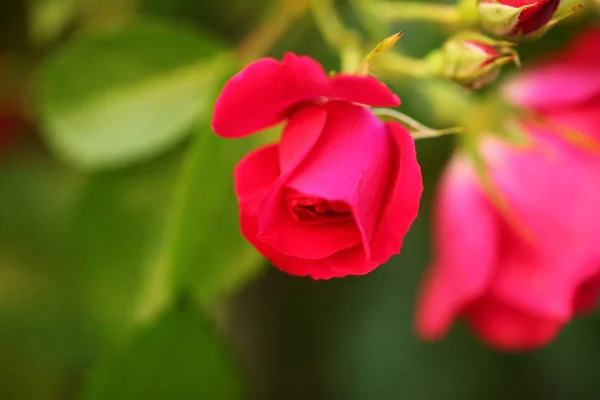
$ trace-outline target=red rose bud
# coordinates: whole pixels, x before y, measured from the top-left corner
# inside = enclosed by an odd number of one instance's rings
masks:
[[[439,70],[444,77],[454,80],[464,86],[473,89],[478,89],[491,83],[497,78],[503,65],[512,62],[519,64],[518,54],[511,47],[513,43],[502,41],[497,41],[475,33],[458,34],[446,42],[438,54],[439,58],[437,62]]]
[[[552,19],[562,0],[481,0],[479,7],[479,14],[483,28],[498,35],[512,37],[518,37],[531,34],[545,27]]]

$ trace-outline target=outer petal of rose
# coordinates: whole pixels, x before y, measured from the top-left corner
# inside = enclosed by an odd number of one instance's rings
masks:
[[[330,82],[321,66],[309,57],[287,54],[281,63],[271,58],[265,58],[250,64],[227,82],[215,104],[212,125],[214,132],[221,136],[230,138],[246,136],[279,123],[287,117],[290,110],[299,103],[312,100],[316,100],[330,93]]]
[[[599,271],[597,275],[593,276],[578,287],[576,295],[574,299],[574,308],[577,313],[585,313],[592,312],[597,305],[600,294],[600,271]],[[599,268],[600,269],[600,259],[595,261]]]
[[[572,42],[570,46],[566,49],[568,58],[578,60],[583,63],[590,64],[600,65],[600,27],[596,26],[588,28],[579,34]]]
[[[279,145],[269,145],[260,148],[249,153],[238,163],[234,172],[234,186],[238,199],[241,212],[249,213],[254,215],[258,213],[259,207],[269,190],[275,185],[280,174],[278,158],[279,149]]]
[[[388,191],[375,236],[372,242],[372,259],[380,263],[387,261],[391,256],[400,252],[403,239],[417,215],[423,188],[420,166],[417,161],[414,141],[407,130],[397,123],[391,122],[386,124],[387,131],[392,140],[396,173],[390,177],[388,184]]]
[[[505,87],[505,94],[509,100],[520,106],[536,109],[565,108],[600,97],[600,28],[592,28],[577,36],[568,47],[549,57],[538,66],[531,69],[510,82]]]
[[[331,98],[378,107],[396,107],[400,105],[400,98],[392,92],[386,85],[375,78],[368,76],[338,74],[331,81],[332,89]]]
[[[352,157],[353,153],[335,153],[337,145],[343,147],[344,151],[349,151],[349,141],[352,135],[350,131],[344,131],[342,139],[332,144],[331,121],[341,118],[349,119],[351,124],[355,122],[351,115],[331,114],[330,110],[336,104],[344,104],[344,110],[355,108],[370,114],[365,108],[347,103],[335,102],[320,107],[311,106],[302,108],[292,116],[283,134],[280,155],[280,162],[283,170],[294,174],[282,177],[287,187],[310,197],[342,201],[350,205],[351,199],[344,197],[335,198],[324,193],[318,193],[293,184],[298,180],[318,185],[325,179],[332,178],[332,174],[337,174],[338,183],[344,183],[339,174],[342,162],[348,157]],[[267,197],[259,217],[259,239],[268,243],[283,254],[304,259],[321,259],[334,254],[341,250],[355,246],[361,242],[361,235],[354,221],[348,220],[315,225],[299,223],[292,215],[286,203],[286,188],[280,185],[273,188]],[[328,158],[324,163],[318,155],[324,152]],[[365,151],[362,143],[354,152]],[[347,183],[352,188],[356,187],[356,182]]]
[[[327,112],[327,121],[317,144],[286,184],[287,187],[308,196],[343,202],[349,206],[351,210],[361,235],[367,258],[371,257],[369,245],[375,233],[390,179],[394,170],[394,163],[392,151],[392,142],[383,124],[366,108],[345,102],[334,102],[322,106]],[[321,230],[324,225],[319,225],[314,230]],[[313,243],[313,247],[326,245]]]
[[[325,109],[319,106],[310,105],[306,105],[291,115],[289,120],[283,132],[280,145],[279,161],[282,172],[286,176],[292,173],[306,157],[313,148],[321,135],[327,118],[327,113]]]
[[[600,161],[589,163],[594,157],[581,155],[555,135],[541,131],[532,131],[535,142],[529,150],[518,150],[497,144],[492,147],[484,146],[483,151],[493,173],[493,179],[510,203],[513,211],[533,235],[528,238],[509,228],[504,233],[498,273],[489,290],[498,298],[534,314],[565,321],[573,316],[572,302],[579,286],[597,272],[600,267],[593,262],[598,260],[600,251],[597,247],[597,241],[600,234],[600,208],[600,190],[593,184],[600,175]]]
[[[327,279],[338,275],[321,265],[316,264],[309,261],[283,255],[268,244],[258,239],[258,216],[265,197],[271,188],[276,182],[279,176],[278,145],[269,145],[261,148],[250,153],[240,161],[235,171],[235,187],[240,207],[240,222],[242,233],[255,248],[281,270],[293,275],[304,276],[311,275],[317,279]]]
[[[583,104],[563,110],[558,110],[548,114],[548,119],[552,122],[558,123],[552,128],[558,130],[568,128],[586,136],[596,141],[596,146],[600,147],[600,92],[597,100],[587,104]],[[600,158],[598,158],[598,150],[594,155],[600,166]],[[593,153],[593,149],[587,149],[588,153]],[[599,73],[600,75],[600,66]]]
[[[568,107],[589,101],[600,96],[600,65],[582,65],[568,61],[566,62],[559,62],[534,68],[511,81],[504,89],[505,96],[516,105],[527,108],[539,110]]]
[[[528,314],[519,309],[490,298],[484,298],[473,304],[466,313],[469,324],[472,328],[483,341],[501,350],[507,350],[518,351],[542,347],[552,341],[563,326],[561,322],[532,314]]]
[[[546,25],[552,18],[560,4],[561,0],[538,0],[535,6],[525,10],[521,14],[519,20],[518,30],[525,34],[531,33]],[[520,1],[522,5],[525,3],[532,3],[531,0]],[[514,2],[514,0],[502,0],[502,2]]]
[[[456,158],[452,162],[442,181],[438,194],[435,210],[435,240],[436,258],[424,282],[418,305],[416,327],[419,334],[426,339],[437,339],[443,336],[456,316],[460,313],[466,305],[483,295],[488,286],[494,272],[498,255],[498,240],[497,217],[488,200],[477,185],[469,164],[463,158]]]
[[[278,145],[272,145],[263,147],[248,154],[238,165],[235,171],[235,188],[240,206],[240,221],[242,232],[249,242],[278,268],[292,275],[303,276],[310,276],[316,279],[328,279],[334,277],[340,277],[348,274],[343,271],[338,271],[334,268],[341,262],[343,265],[365,261],[361,246],[342,252],[329,260],[327,259],[314,261],[287,256],[279,252],[266,242],[259,240],[258,235],[258,216],[265,197],[270,189],[276,184],[279,176]]]
[[[287,256],[280,253],[263,242],[258,247],[263,254],[278,268],[287,273],[292,275],[303,276],[309,276],[315,280],[328,279],[353,275],[363,275],[371,271],[379,265],[366,259],[364,255],[364,249],[359,245],[353,247],[339,252],[329,257],[316,260],[310,260]]]

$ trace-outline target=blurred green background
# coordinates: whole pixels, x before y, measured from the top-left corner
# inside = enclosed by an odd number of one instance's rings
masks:
[[[498,354],[479,343],[460,323],[440,344],[421,343],[412,330],[415,293],[430,256],[430,215],[436,180],[453,148],[452,137],[418,142],[418,151],[426,188],[419,216],[405,240],[402,254],[367,276],[322,281],[286,276],[261,259],[240,236],[232,180],[233,165],[249,150],[276,138],[276,130],[237,141],[220,139],[209,130],[212,104],[224,81],[243,65],[236,52],[268,15],[281,11],[276,0],[2,0],[0,7],[0,400],[107,399],[271,399],[275,400],[484,399],[600,399],[600,317],[577,318],[547,349],[523,354]],[[278,57],[289,50],[315,57],[330,71],[339,68],[336,53],[323,42],[308,13],[296,12],[267,55]],[[398,47],[419,57],[442,42],[445,33],[430,25],[410,23],[387,27],[372,23],[354,12],[357,1],[335,3],[349,25],[379,28],[384,36],[400,28],[406,33]],[[402,111],[432,126],[440,124],[418,81],[388,81],[403,99]],[[520,46],[525,65],[542,52],[558,47],[590,20],[585,16],[561,25],[540,41]]]

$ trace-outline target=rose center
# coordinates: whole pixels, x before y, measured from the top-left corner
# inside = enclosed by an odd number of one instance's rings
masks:
[[[353,219],[349,208],[344,202],[338,201],[330,201],[322,199],[308,198],[293,198],[288,200],[289,210],[296,221],[306,224],[318,224],[336,221]]]

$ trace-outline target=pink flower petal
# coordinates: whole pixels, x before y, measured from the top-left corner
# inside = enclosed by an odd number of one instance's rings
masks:
[[[327,113],[324,108],[316,106],[308,105],[301,108],[291,116],[282,135],[280,147],[280,163],[283,174],[288,175],[294,171],[307,156],[321,135],[327,117]]]
[[[600,94],[600,77],[599,66],[561,63],[563,64],[553,64],[532,69],[510,82],[505,88],[504,92],[506,97],[515,104],[522,107],[539,110],[543,110],[573,106],[597,98]]]
[[[600,26],[595,26],[586,29],[581,33],[572,41],[572,45],[566,49],[567,53],[566,58],[577,60],[584,64],[593,65],[600,65]]]
[[[368,76],[352,75],[344,74],[340,74],[331,79],[332,91],[331,98],[377,107],[396,107],[400,105],[400,99],[384,84],[375,78]]]
[[[552,122],[558,123],[553,128],[558,132],[567,128],[583,135],[595,141],[600,147],[600,93],[597,99],[589,104],[583,104],[563,110],[557,110],[549,114],[547,118]],[[594,150],[588,149],[588,153]]]
[[[352,131],[341,132],[345,137],[341,140],[331,135],[331,124],[338,119],[340,115],[332,115],[331,109],[334,103],[328,103],[320,109],[313,106],[301,109],[291,118],[283,135],[280,156],[282,168],[293,174],[286,184],[287,188],[311,198],[342,202],[351,206],[352,197],[337,197],[317,190],[306,190],[306,186],[294,184],[294,182],[305,183],[311,189],[312,185],[331,184],[328,180],[342,168],[339,163],[349,161],[353,153],[336,153],[336,147],[341,146],[347,150],[350,144],[347,138],[352,136]],[[308,259],[320,259],[331,255],[341,250],[355,246],[361,242],[361,235],[353,219],[347,219],[342,221],[322,224],[304,224],[297,221],[286,203],[290,193],[280,185],[272,189],[264,204],[264,210],[259,216],[259,238],[267,242],[281,253],[292,256]],[[335,184],[348,186],[347,190],[354,190],[357,181],[339,181]],[[346,105],[346,109],[360,109],[371,115],[365,108],[345,103],[338,103]],[[357,119],[345,114],[342,118],[351,125]],[[326,111],[327,117],[326,124],[323,117]],[[318,139],[318,146],[313,146]],[[353,152],[361,151],[360,147]],[[282,183],[288,178],[284,176]],[[326,154],[324,158],[318,155]]]
[[[490,290],[495,297],[513,305],[518,305],[528,312],[554,319],[565,321],[573,316],[572,301],[580,284],[599,271],[600,265],[589,261],[599,259],[600,251],[597,246],[597,239],[600,235],[600,191],[589,183],[597,180],[600,175],[600,159],[573,148],[554,134],[537,130],[531,130],[535,141],[530,151],[519,151],[499,144],[483,149],[493,171],[493,179],[509,201],[515,214],[535,237],[528,239],[508,227],[503,228],[498,274]]]
[[[220,136],[233,138],[245,136],[267,128],[283,121],[288,115],[291,109],[302,102],[315,101],[330,92],[330,82],[322,68],[317,62],[308,57],[288,54],[281,63],[271,58],[264,58],[249,65],[227,82],[215,104],[212,126],[214,131]]]
[[[270,190],[277,184],[279,178],[278,145],[271,145],[259,149],[247,155],[238,165],[235,172],[235,187],[240,205],[240,221],[242,232],[248,241],[277,267],[288,274],[300,276],[310,276],[314,279],[327,279],[352,275],[361,275],[367,273],[376,268],[379,264],[366,259],[362,244],[343,250],[323,259],[311,260],[288,256],[279,252],[268,243],[258,238],[258,214],[262,210],[265,198]]]
[[[420,167],[417,161],[414,141],[407,130],[397,123],[389,122],[385,126],[391,141],[395,162],[395,174],[389,176],[390,179],[387,184],[388,191],[375,236],[372,241],[372,258],[380,263],[387,261],[393,255],[399,253],[405,235],[417,216],[423,187]]]
[[[467,317],[469,324],[479,337],[483,341],[498,349],[508,351],[519,351],[542,347],[552,341],[563,326],[562,322],[546,318],[533,314],[528,314],[519,309],[491,298],[486,298],[474,303],[467,312]]]
[[[242,210],[246,210],[247,207],[253,207],[252,213],[257,212],[258,207],[268,192],[276,183],[279,176],[278,149],[279,145],[269,145],[260,148],[249,153],[238,163],[234,172],[234,187]]]
[[[574,308],[577,313],[588,313],[593,312],[597,305],[600,297],[600,272],[581,284],[577,289],[576,295],[574,299]],[[596,264],[600,266],[600,259],[596,260]]]
[[[240,222],[242,233],[250,243],[276,266],[280,269],[292,275],[303,276],[309,275],[316,279],[328,279],[333,277],[346,275],[346,273],[337,273],[328,267],[328,262],[307,260],[286,256],[280,253],[267,243],[258,239],[258,215],[265,197],[270,189],[276,182],[279,176],[278,145],[270,145],[251,152],[243,158],[235,169],[235,187],[240,207]],[[349,259],[356,259],[353,254]]]
[[[575,38],[568,48],[550,56],[537,66],[521,74],[506,85],[504,91],[507,98],[518,106],[539,110],[566,108],[600,98],[600,28],[591,28]]]
[[[366,108],[344,102],[330,102],[322,107],[327,111],[327,122],[317,145],[287,183],[288,187],[298,192],[332,201],[340,201],[350,206],[363,239],[367,258],[370,258],[370,243],[375,233],[382,209],[382,204],[394,169],[391,149],[393,144],[383,124]]]
[[[451,163],[442,180],[437,197],[435,221],[435,241],[436,257],[426,277],[418,304],[416,328],[420,335],[427,339],[437,339],[444,335],[452,322],[465,306],[484,294],[495,271],[498,254],[498,242],[496,213],[479,187],[470,166],[465,159],[455,158]]]

